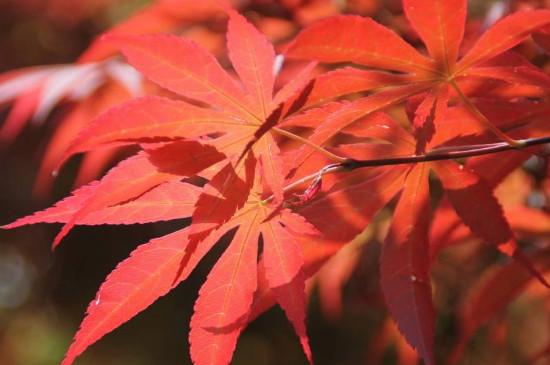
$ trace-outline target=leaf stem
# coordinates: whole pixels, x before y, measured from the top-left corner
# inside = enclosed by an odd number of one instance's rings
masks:
[[[550,135],[543,137],[518,140],[518,146],[512,146],[506,142],[501,142],[490,144],[483,144],[464,146],[446,147],[438,148],[425,152],[427,154],[369,160],[360,160],[349,158],[345,159],[341,162],[325,166],[319,171],[304,177],[284,187],[285,192],[316,178],[328,174],[352,171],[359,168],[418,163],[442,160],[447,160],[477,156],[501,152],[513,150],[520,150],[525,148],[543,144],[550,143]],[[265,205],[274,200],[274,195],[272,195],[262,201],[261,204]]]
[[[516,148],[520,148],[525,147],[520,141],[513,139],[509,137],[499,129],[484,116],[481,112],[469,99],[461,90],[456,83],[454,79],[449,79],[448,81],[453,88],[458,93],[462,100],[473,115],[487,128],[492,132],[499,138],[510,146]]]
[[[284,130],[279,128],[273,128],[272,130],[284,136],[299,142],[303,144],[308,146],[324,155],[333,161],[337,163],[344,163],[347,159],[339,156],[330,152],[322,147],[302,137],[290,132]]]
[[[285,192],[316,178],[323,175],[335,173],[349,171],[351,167],[340,163],[333,164],[324,167],[319,171],[312,174],[306,176],[284,187],[283,191]],[[271,195],[260,203],[264,205],[269,203],[274,200],[274,195]],[[347,161],[347,158],[342,160]]]

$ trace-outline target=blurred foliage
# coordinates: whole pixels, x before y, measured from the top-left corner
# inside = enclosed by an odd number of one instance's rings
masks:
[[[87,227],[76,229],[54,253],[49,248],[58,227],[42,225],[11,231],[0,231],[0,365],[46,365],[59,363],[82,319],[85,308],[108,273],[135,248],[135,244],[180,228],[182,221],[162,224],[125,227]],[[416,363],[416,357],[407,355],[407,348],[387,315],[378,284],[378,254],[390,217],[389,210],[384,210],[357,246],[356,265],[343,289],[343,311],[332,316],[322,304],[323,291],[311,285],[311,301],[307,324],[316,364],[323,365]],[[96,36],[151,2],[143,0],[0,0],[0,72],[28,66],[74,62]],[[186,283],[90,348],[75,363],[84,365],[147,364],[190,364],[187,339],[189,321],[198,290],[212,264],[223,249],[219,244]],[[494,362],[519,365],[549,342],[547,298],[533,286],[520,297],[503,316],[509,316],[509,322],[494,320],[494,325],[477,334],[462,362],[466,364],[484,364]],[[8,152],[0,150],[0,222],[5,223],[42,208],[66,196],[77,173],[78,161],[72,161],[60,177],[47,201],[35,201],[30,194],[36,175],[45,135],[53,134],[59,115],[52,113],[45,124],[25,129]],[[473,241],[446,251],[433,267],[434,295],[439,314],[436,336],[437,355],[443,359],[451,352],[458,332],[455,318],[461,296],[493,264],[498,264],[499,258],[490,250]],[[327,15],[343,12],[375,16],[377,20],[404,34],[411,43],[419,42],[403,20],[398,0],[370,1],[254,1],[245,14],[252,18],[258,14],[272,20],[262,23],[264,32],[282,32],[289,38],[296,31],[295,24],[302,26]],[[242,365],[306,364],[305,359],[291,327],[280,308],[274,308],[251,324],[241,337],[232,363]],[[470,1],[471,13],[483,19],[492,5],[499,3],[514,10],[549,6],[545,1],[480,1]],[[545,179],[546,161],[540,161],[518,182],[509,183],[513,188],[528,183],[540,186]],[[5,118],[7,111],[2,109],[0,120]],[[298,8],[292,8],[293,3],[304,3]],[[195,31],[194,36],[206,38]]]

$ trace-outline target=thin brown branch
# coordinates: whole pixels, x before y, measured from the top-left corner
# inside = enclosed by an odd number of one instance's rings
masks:
[[[469,149],[456,151],[452,150],[440,152],[443,150],[438,148],[439,153],[427,153],[423,155],[416,155],[400,157],[394,157],[385,159],[365,160],[348,159],[343,165],[348,168],[348,171],[358,168],[365,167],[383,166],[415,163],[442,160],[456,159],[489,154],[513,150],[521,150],[527,147],[550,143],[550,136],[519,140],[520,146],[512,146],[505,142],[500,142],[492,144],[471,145]]]

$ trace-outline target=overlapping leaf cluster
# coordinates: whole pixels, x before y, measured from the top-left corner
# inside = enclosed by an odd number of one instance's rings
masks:
[[[44,222],[64,223],[54,246],[76,225],[142,223],[192,217],[189,227],[141,245],[109,275],[93,300],[63,364],[69,364],[89,346],[184,281],[208,251],[225,235],[232,241],[212,269],[200,291],[191,323],[191,357],[196,364],[229,364],[239,335],[250,321],[276,302],[282,307],[300,339],[306,356],[312,362],[305,326],[305,279],[315,274],[326,261],[364,229],[377,212],[400,193],[380,259],[382,292],[399,329],[428,365],[433,363],[434,311],[429,271],[432,260],[448,241],[430,245],[431,203],[428,174],[434,171],[446,194],[436,211],[447,214],[440,231],[463,226],[538,275],[520,249],[493,188],[531,155],[523,152],[470,159],[464,163],[442,161],[354,170],[353,161],[422,155],[503,140],[513,143],[525,138],[547,135],[549,76],[511,49],[550,23],[550,11],[518,12],[498,22],[467,49],[461,46],[466,18],[466,0],[404,0],[405,15],[424,43],[427,55],[415,49],[388,29],[370,19],[356,16],[339,16],[320,21],[300,32],[286,50],[286,59],[309,60],[290,82],[274,92],[278,64],[273,47],[263,35],[234,10],[223,8],[228,15],[227,48],[234,74],[222,68],[214,56],[192,41],[172,35],[110,36],[105,40],[115,45],[138,71],[155,84],[176,94],[178,100],[154,95],[135,99],[108,110],[85,127],[67,150],[64,157],[108,147],[138,145],[141,151],[112,168],[102,179],[74,191],[72,195],[51,208],[15,222],[7,227]],[[298,208],[291,205],[293,183],[312,178],[333,159],[349,172],[324,176],[321,192],[315,197],[308,196]],[[410,125],[406,129],[384,112],[389,108],[405,102]],[[310,74],[318,62],[352,64],[315,77]],[[361,95],[350,102],[340,99],[350,94]],[[341,136],[346,144],[333,145]]]

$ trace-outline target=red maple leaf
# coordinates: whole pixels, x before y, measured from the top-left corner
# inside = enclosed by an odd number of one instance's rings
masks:
[[[468,99],[468,95],[483,92],[470,84],[483,84],[498,90],[487,80],[546,88],[550,86],[550,78],[519,55],[506,52],[525,39],[533,32],[550,23],[550,10],[515,13],[501,20],[483,34],[466,54],[459,59],[459,49],[463,36],[466,17],[466,0],[438,0],[433,2],[421,0],[404,0],[403,7],[408,19],[426,46],[430,57],[425,56],[400,38],[392,31],[370,19],[353,16],[338,16],[318,22],[302,31],[288,48],[286,54],[288,58],[313,59],[323,62],[348,62],[385,71],[368,71],[375,76],[365,90],[371,90],[384,87],[383,91],[342,106],[331,114],[310,136],[310,141],[321,146],[343,128],[364,116],[404,101],[422,93],[422,100],[417,104],[413,126],[421,142],[418,147],[422,152],[445,116],[449,100],[458,98],[458,102],[463,102],[481,123],[500,138],[512,144],[516,142],[498,128]],[[296,158],[296,163],[300,164],[311,155],[311,150],[305,148]],[[393,79],[389,84],[387,71],[398,72],[390,75]]]
[[[212,56],[196,43],[174,36],[123,36],[111,37],[136,68],[155,83],[185,97],[208,104],[214,108],[196,106],[187,102],[152,96],[136,99],[107,111],[83,130],[67,150],[64,159],[77,152],[96,150],[100,147],[141,143],[142,151],[110,170],[101,180],[79,189],[53,207],[7,226],[12,227],[40,222],[61,222],[66,224],[54,242],[54,248],[75,224],[143,223],[192,216],[192,225],[182,231],[154,240],[138,249],[109,276],[88,309],[88,313],[64,362],[68,364],[88,346],[142,310],[183,280],[221,236],[237,228],[233,242],[214,268],[203,288],[197,304],[191,332],[192,356],[196,363],[227,363],[231,358],[238,335],[246,324],[256,285],[256,261],[260,234],[264,244],[265,272],[270,288],[294,325],[307,355],[311,359],[304,323],[305,303],[303,264],[300,247],[291,232],[312,234],[317,231],[302,218],[278,206],[282,203],[284,171],[278,146],[270,131],[287,113],[294,113],[300,109],[299,95],[309,79],[312,63],[273,96],[275,73],[275,54],[267,39],[240,15],[230,9],[226,9],[230,16],[228,31],[229,55],[243,84],[237,84]],[[210,180],[201,189],[179,181],[198,174]],[[272,194],[277,204],[272,207],[264,199]],[[147,267],[140,267],[141,260],[148,260]],[[181,188],[192,187],[182,196]]]
[[[60,222],[65,224],[54,242],[54,246],[77,224],[130,224],[191,217],[191,226],[140,246],[111,273],[88,308],[88,312],[63,364],[69,364],[96,340],[128,320],[187,278],[199,262],[224,235],[232,241],[214,266],[199,294],[191,324],[191,357],[196,364],[229,364],[239,335],[251,320],[277,302],[284,310],[299,337],[308,360],[312,360],[305,328],[305,279],[316,273],[339,249],[363,231],[376,213],[401,191],[380,258],[382,292],[399,329],[427,364],[433,364],[434,316],[429,272],[432,259],[449,242],[430,241],[430,234],[444,238],[460,225],[518,261],[547,285],[520,250],[506,216],[492,190],[500,180],[523,162],[525,154],[503,165],[491,159],[472,158],[465,164],[428,158],[439,153],[461,151],[495,142],[495,136],[515,146],[523,139],[547,133],[547,105],[532,98],[546,99],[550,77],[518,54],[508,51],[534,32],[550,23],[550,10],[513,14],[493,26],[468,50],[460,50],[466,14],[465,0],[404,0],[405,14],[426,46],[429,57],[422,54],[391,31],[368,18],[345,16],[326,19],[305,29],[289,46],[286,57],[314,59],[275,93],[276,63],[274,48],[264,36],[234,10],[223,8],[229,14],[227,47],[234,74],[224,69],[213,55],[191,40],[171,35],[107,36],[104,41],[112,42],[143,76],[181,99],[152,96],[135,99],[107,111],[84,128],[65,153],[64,160],[76,153],[137,144],[141,150],[109,171],[102,179],[79,189],[53,207],[12,223],[8,228],[40,222]],[[440,231],[430,228],[429,171],[435,172],[447,196],[439,209],[449,212]],[[318,61],[329,63],[351,62],[372,69],[340,68],[311,79],[310,73]],[[383,111],[404,102],[411,127],[406,130]],[[314,180],[292,212],[285,203],[285,195],[296,186]],[[370,92],[352,101],[332,101],[357,92]],[[311,131],[307,140],[298,133]],[[331,148],[342,138],[346,143]],[[369,171],[359,167],[380,166]],[[408,166],[385,166],[415,162]]]

